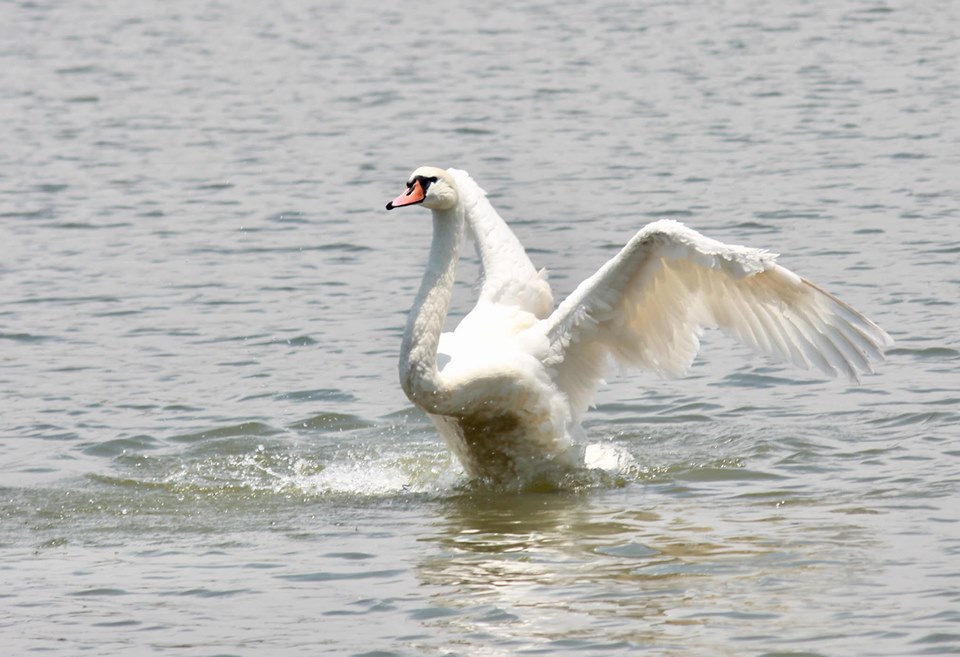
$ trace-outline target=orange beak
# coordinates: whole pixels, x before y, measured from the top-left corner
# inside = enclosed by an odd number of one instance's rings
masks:
[[[425,197],[425,193],[419,181],[414,179],[413,184],[403,193],[398,196],[386,205],[386,209],[390,210],[394,208],[416,204],[424,202]]]

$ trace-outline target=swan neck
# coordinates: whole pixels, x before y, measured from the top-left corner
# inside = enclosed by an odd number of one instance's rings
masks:
[[[440,337],[451,300],[463,232],[464,214],[462,205],[458,202],[453,208],[446,210],[433,210],[433,237],[426,269],[417,295],[407,321],[400,357],[400,374],[401,384],[409,399],[429,412],[436,412],[446,397],[437,363],[437,354]]]

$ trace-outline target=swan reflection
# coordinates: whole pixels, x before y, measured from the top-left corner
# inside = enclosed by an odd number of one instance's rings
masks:
[[[761,506],[755,516],[731,523],[721,510],[671,505],[667,510],[635,509],[614,502],[617,496],[630,497],[629,490],[512,494],[473,492],[441,501],[443,516],[432,534],[421,539],[431,547],[416,568],[419,580],[432,588],[431,602],[448,613],[433,620],[464,638],[480,632],[516,639],[541,635],[568,646],[586,648],[576,642],[597,636],[597,623],[610,625],[609,650],[683,641],[687,648],[708,636],[714,627],[744,624],[744,630],[762,618],[768,627],[787,624],[796,601],[797,591],[822,586],[822,580],[850,576],[837,566],[850,560],[832,558],[829,553],[854,549],[863,538],[859,527],[844,524],[829,529],[841,542],[824,546],[809,542],[808,529]]]

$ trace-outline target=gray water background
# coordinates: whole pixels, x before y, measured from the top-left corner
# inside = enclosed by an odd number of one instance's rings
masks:
[[[955,2],[574,2],[528,3],[220,2],[107,3],[38,1],[0,3],[0,640],[4,654],[101,655],[919,655],[960,653],[960,266],[960,6]],[[481,183],[563,297],[649,220],[675,217],[718,239],[760,246],[870,315],[898,340],[883,366],[857,386],[778,366],[710,333],[689,376],[672,382],[637,371],[611,379],[585,422],[592,440],[625,448],[640,464],[611,476],[587,472],[553,492],[488,490],[467,485],[425,418],[410,407],[396,382],[396,357],[405,316],[422,272],[431,231],[427,213],[382,211],[414,167],[426,163],[465,168]],[[467,253],[450,322],[470,308],[477,261]]]

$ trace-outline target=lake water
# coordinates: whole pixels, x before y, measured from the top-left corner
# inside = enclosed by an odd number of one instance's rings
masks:
[[[36,0],[0,4],[0,641],[6,655],[344,655],[348,656],[667,655],[919,655],[960,653],[960,41],[960,5],[955,2],[563,2],[492,5],[320,1],[109,3]],[[716,238],[780,251],[782,264],[816,281],[875,319],[898,341],[876,373],[853,385],[770,363],[711,333],[689,376],[668,382],[638,371],[611,379],[585,421],[591,440],[627,450],[638,464],[609,475],[586,471],[552,492],[495,490],[468,484],[424,416],[411,408],[398,387],[396,361],[405,315],[419,282],[430,237],[429,213],[382,210],[421,163],[465,168],[483,185],[563,298],[648,220],[675,217]],[[470,252],[462,265],[451,322],[471,307],[476,260]]]

